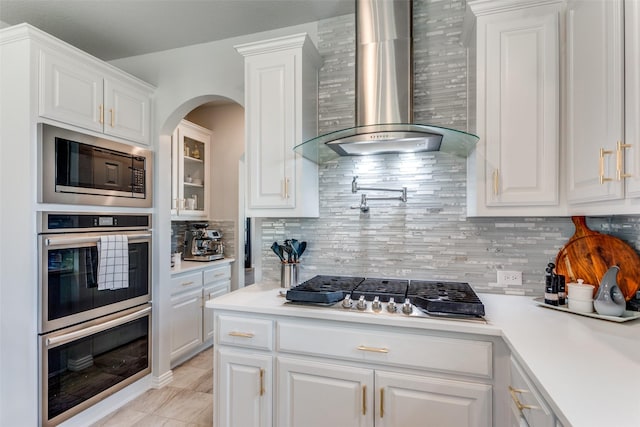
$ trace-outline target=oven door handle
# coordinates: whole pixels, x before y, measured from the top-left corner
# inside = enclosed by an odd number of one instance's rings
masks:
[[[100,241],[100,236],[92,236],[90,237],[82,237],[72,238],[68,237],[54,238],[45,238],[44,242],[46,246],[54,246],[75,244],[96,243]],[[143,234],[126,234],[129,240],[143,239],[152,237],[152,233],[147,233]]]
[[[57,346],[82,338],[95,334],[114,327],[119,326],[128,322],[146,316],[153,308],[149,306],[142,309],[119,318],[85,328],[80,330],[57,336],[45,339],[47,347]]]

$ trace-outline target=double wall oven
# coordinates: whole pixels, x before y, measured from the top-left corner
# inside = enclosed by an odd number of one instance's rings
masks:
[[[111,214],[85,213],[40,212],[38,220],[39,276],[38,296],[39,308],[38,322],[40,365],[40,417],[43,425],[56,425],[151,372],[151,254],[152,248],[151,215],[123,213]],[[115,236],[120,240],[119,255],[124,261],[126,280],[117,287],[101,287],[105,276],[99,270],[110,238]]]

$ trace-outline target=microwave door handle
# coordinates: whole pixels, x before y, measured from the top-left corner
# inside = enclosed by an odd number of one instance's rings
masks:
[[[149,306],[142,309],[119,318],[95,325],[76,331],[45,339],[46,347],[53,347],[68,343],[106,330],[118,326],[145,316],[151,311],[152,307]]]
[[[93,236],[89,237],[83,237],[71,238],[67,237],[53,238],[45,238],[45,246],[54,246],[67,245],[92,243],[96,243],[100,240],[100,236]],[[134,241],[137,239],[141,239],[153,237],[151,233],[146,233],[144,234],[127,234],[128,240],[130,241]]]

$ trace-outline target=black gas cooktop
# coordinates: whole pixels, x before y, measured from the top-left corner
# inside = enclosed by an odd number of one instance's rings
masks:
[[[341,301],[344,308],[352,308],[351,300],[358,301],[357,308],[363,311],[372,306],[374,311],[382,311],[382,303],[386,303],[387,312],[393,313],[402,311],[406,314],[411,314],[412,305],[427,313],[434,314],[444,314],[468,316],[484,316],[484,306],[474,291],[468,283],[420,280],[373,278],[318,275],[287,291],[286,299],[292,302],[331,306]],[[403,305],[403,310],[397,310],[396,304]],[[368,306],[366,302],[374,302]]]

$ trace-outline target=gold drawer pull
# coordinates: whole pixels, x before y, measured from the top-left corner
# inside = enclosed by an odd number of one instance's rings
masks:
[[[244,332],[233,331],[228,333],[229,336],[245,338],[252,338],[254,337],[254,333]]]
[[[605,178],[605,161],[604,156],[613,154],[613,150],[605,150],[604,148],[600,148],[599,161],[599,180],[600,184],[605,184],[603,183],[608,182],[614,180],[611,178]]]
[[[528,393],[529,393],[529,391],[524,389],[518,389],[514,388],[511,386],[509,386],[509,391],[514,402],[519,411],[522,411],[523,409],[538,410],[542,409],[538,406],[525,404],[521,403],[517,395],[517,394]]]
[[[260,370],[260,396],[263,396],[265,392],[264,383],[264,375],[265,371],[262,367]]]
[[[108,110],[110,111],[110,126],[113,127],[114,127],[114,110],[112,109]]]
[[[190,282],[183,282],[182,281],[181,286],[186,286],[194,284],[194,282],[192,281],[188,281]]]
[[[381,388],[380,391],[380,418],[383,418],[384,416],[384,388]]]
[[[362,388],[362,415],[366,415],[366,385],[363,385]]]
[[[631,148],[632,144],[625,144],[618,140],[616,151],[617,156],[616,161],[616,177],[619,182],[624,178],[631,177],[632,175],[624,172],[624,149]]]
[[[494,194],[496,197],[499,193],[499,169],[495,169],[493,175],[493,186]]]
[[[100,104],[99,107],[100,118],[99,121],[100,124],[104,124],[104,108],[103,104]]]
[[[384,348],[370,347],[361,345],[357,347],[357,350],[370,352],[383,353],[387,353],[390,351],[386,348]]]

